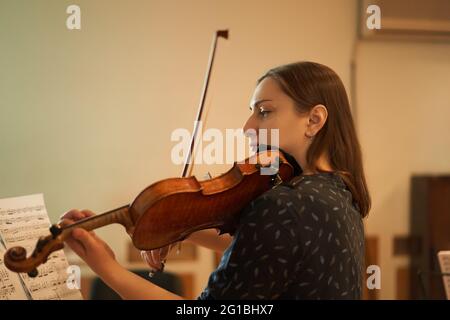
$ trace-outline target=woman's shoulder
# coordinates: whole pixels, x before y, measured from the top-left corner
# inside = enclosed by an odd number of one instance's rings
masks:
[[[353,202],[353,196],[346,184],[339,174],[330,172],[318,173],[320,174],[297,176],[288,183],[297,194],[299,199],[303,200],[304,203],[317,207],[325,209],[330,209],[334,211],[344,209],[351,210],[355,209]]]
[[[287,185],[283,184],[275,187],[265,192],[250,202],[248,206],[243,211],[240,218],[241,223],[251,223],[258,222],[259,224],[270,223],[279,223],[287,225],[290,224],[297,224],[300,218],[299,211],[302,203],[306,204],[306,198],[304,199],[305,194],[299,194],[298,190]]]
[[[333,190],[333,192],[342,191],[348,190],[347,189],[346,185],[340,175],[334,172],[325,172],[309,175],[300,175],[293,178],[288,184],[293,187],[304,192],[312,192],[319,193],[319,191],[326,191]]]
[[[299,176],[287,183],[284,183],[267,191],[251,202],[249,206],[244,211],[251,216],[256,216],[261,219],[275,219],[279,216],[283,216],[285,213],[297,221],[315,219],[320,215],[328,213],[339,213],[340,211],[353,210],[351,194],[342,179],[337,174],[329,173],[319,173],[321,174]]]
[[[342,179],[337,174],[329,173],[318,173],[320,174],[298,176],[286,183],[283,183],[267,191],[253,201],[255,203],[259,203],[269,205],[291,207],[295,204],[301,204],[308,205],[315,204],[319,206],[332,204],[334,202],[338,203],[347,199],[349,194],[345,184]]]

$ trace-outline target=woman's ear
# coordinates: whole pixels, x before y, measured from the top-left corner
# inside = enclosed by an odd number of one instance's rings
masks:
[[[315,106],[310,110],[309,115],[308,123],[307,136],[312,137],[316,135],[324,125],[326,122],[328,116],[328,112],[326,107],[324,105],[320,104]]]

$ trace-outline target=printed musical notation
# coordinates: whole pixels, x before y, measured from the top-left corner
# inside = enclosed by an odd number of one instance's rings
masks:
[[[33,251],[37,240],[41,236],[48,236],[50,223],[45,206],[42,194],[34,195],[14,198],[0,199],[0,235],[6,248],[17,246],[21,246],[25,248],[29,254]],[[0,275],[2,275],[0,285],[0,299],[26,299],[26,292],[31,298],[40,300],[45,299],[82,299],[80,291],[73,289],[69,289],[66,283],[68,276],[66,271],[69,266],[65,257],[64,252],[61,250],[51,254],[46,263],[38,267],[38,276],[34,278],[30,278],[27,274],[20,274],[19,283],[14,282],[3,281],[3,279],[14,279],[15,274],[6,269],[0,261]],[[16,297],[12,295],[15,291],[20,292],[20,282],[24,283],[25,297]],[[3,252],[0,259],[3,259]],[[7,277],[3,277],[4,273]]]
[[[0,300],[23,300],[28,299],[26,292],[22,286],[21,281],[18,275],[9,271],[4,265],[3,261],[3,257],[6,250],[0,242]]]

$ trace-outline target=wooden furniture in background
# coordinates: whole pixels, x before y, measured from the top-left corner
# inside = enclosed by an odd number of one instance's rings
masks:
[[[417,299],[429,298],[432,299],[446,299],[441,276],[432,273],[440,271],[437,256],[438,251],[443,250],[450,250],[450,175],[433,176],[427,175],[421,175],[419,176],[413,176],[411,180],[411,186],[410,229],[411,237],[420,241],[420,249],[416,252],[412,251],[410,255],[411,262],[410,277],[410,281],[411,299]],[[419,270],[423,273],[421,282],[418,274]]]

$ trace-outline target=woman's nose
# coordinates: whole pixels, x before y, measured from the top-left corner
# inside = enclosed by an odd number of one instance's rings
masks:
[[[255,122],[252,115],[251,115],[245,123],[243,129],[245,136],[250,137],[248,136],[255,135],[253,134],[257,131],[257,127]]]

